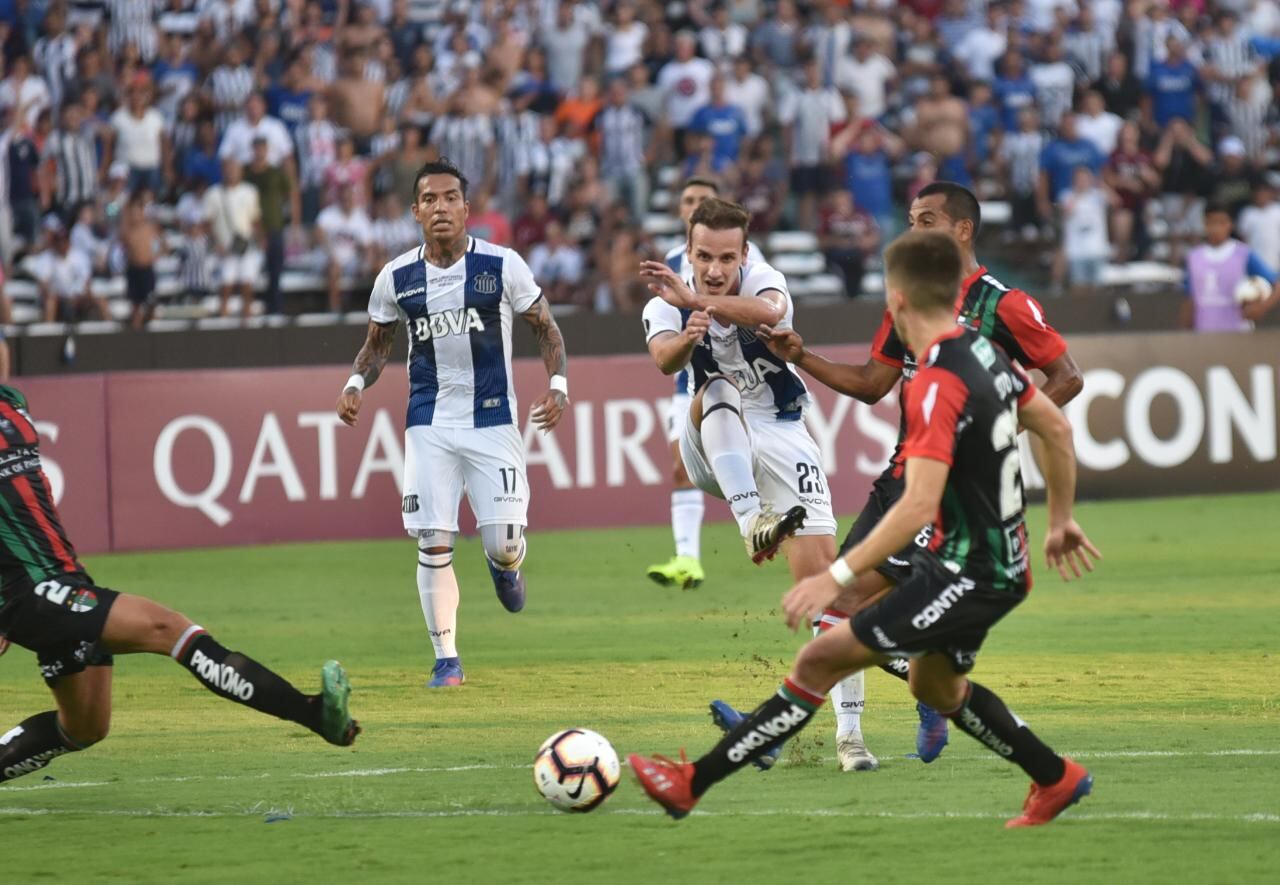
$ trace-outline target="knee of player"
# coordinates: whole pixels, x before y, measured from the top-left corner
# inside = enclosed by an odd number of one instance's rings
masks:
[[[108,736],[110,729],[110,709],[84,718],[59,724],[62,735],[68,742],[74,745],[73,750],[83,750],[102,741]]]
[[[704,413],[707,406],[722,403],[737,407],[740,403],[741,395],[737,385],[730,377],[723,375],[714,375],[707,381],[703,391]]]
[[[522,562],[525,554],[525,542],[523,528],[501,525],[499,526],[489,526],[482,528],[482,541],[487,557],[500,570],[509,570],[518,568]]]
[[[965,679],[958,676],[953,680],[942,680],[922,678],[913,667],[908,682],[911,693],[920,702],[938,711],[946,713],[958,709],[964,701]]]

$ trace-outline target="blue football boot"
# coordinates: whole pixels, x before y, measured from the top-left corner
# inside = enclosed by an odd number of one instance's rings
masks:
[[[727,734],[747,719],[747,715],[737,710],[724,701],[716,699],[712,701],[709,706],[712,719],[715,725],[723,732]],[[782,747],[781,743],[761,756],[753,760],[752,764],[763,771],[770,770],[780,757]]]
[[[465,677],[462,666],[458,657],[436,659],[428,686],[430,688],[455,687],[465,683]]]

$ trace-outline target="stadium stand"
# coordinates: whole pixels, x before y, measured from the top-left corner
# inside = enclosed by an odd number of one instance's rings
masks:
[[[804,300],[831,302],[880,292],[878,249],[856,247],[897,234],[909,196],[934,177],[967,182],[984,200],[985,254],[1008,263],[1051,294],[1179,285],[1185,252],[1199,241],[1205,201],[1226,202],[1247,221],[1240,231],[1263,258],[1280,267],[1274,189],[1280,182],[1280,128],[1273,91],[1280,82],[1280,4],[1275,0],[885,0],[666,2],[655,0],[52,0],[0,3],[5,78],[0,83],[0,253],[5,273],[0,322],[54,335],[75,320],[86,334],[120,329],[154,298],[154,330],[240,323],[239,297],[219,298],[228,267],[244,269],[258,295],[251,324],[356,322],[379,263],[414,244],[415,230],[406,212],[415,166],[437,153],[451,157],[472,176],[473,232],[530,252],[553,233],[561,260],[543,262],[549,274],[575,270],[558,310],[633,311],[637,303],[617,263],[660,254],[683,235],[673,210],[682,179],[711,173],[754,212],[753,234]],[[119,226],[129,200],[140,192],[158,241],[124,248]],[[64,297],[80,280],[63,277],[86,262],[109,318],[85,315],[95,300]],[[57,228],[64,228],[76,261],[52,261]],[[130,260],[155,272],[154,293],[145,290]],[[249,185],[220,187],[230,162]],[[624,255],[609,247],[625,229],[634,248]],[[848,190],[853,201],[836,215],[834,194]],[[354,208],[337,211],[347,187]]]

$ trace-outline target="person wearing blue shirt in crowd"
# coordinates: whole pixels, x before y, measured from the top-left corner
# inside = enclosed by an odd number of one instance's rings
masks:
[[[1078,135],[1075,114],[1068,113],[1062,117],[1058,137],[1045,146],[1040,159],[1041,170],[1039,199],[1041,212],[1044,217],[1051,217],[1051,205],[1056,203],[1062,193],[1071,187],[1075,168],[1086,167],[1095,174],[1099,174],[1106,159],[1094,143]]]
[[[209,186],[221,183],[222,169],[221,160],[218,155],[219,142],[215,122],[211,119],[202,119],[198,125],[196,143],[186,155],[182,168],[182,178],[188,182],[196,180],[204,181]]]
[[[885,148],[883,134],[878,126],[866,126],[857,134],[854,146],[844,158],[843,167],[845,186],[853,195],[855,204],[863,211],[871,215],[882,228],[891,221],[894,211],[892,192],[891,160]]]
[[[990,159],[992,134],[1001,124],[1000,112],[992,100],[992,89],[989,83],[975,82],[969,89],[969,117],[971,133],[970,148],[970,160],[976,168]]]
[[[1036,96],[1035,86],[1026,71],[1025,63],[1021,55],[1011,51],[1004,56],[1001,65],[1001,73],[995,78],[994,89],[997,104],[1000,108],[1001,120],[1005,131],[1016,131],[1018,127],[1018,118],[1022,110],[1035,104]]]
[[[267,88],[265,94],[269,114],[283,122],[292,137],[297,127],[309,119],[309,107],[312,91],[306,88],[307,68],[305,60],[299,54],[295,54],[290,60],[280,81]]]
[[[716,76],[712,79],[710,87],[710,102],[696,111],[690,123],[690,131],[711,136],[713,143],[712,152],[717,163],[735,163],[739,160],[748,131],[746,118],[742,110],[725,99],[723,77]]]
[[[1181,118],[1194,124],[1196,117],[1196,98],[1201,89],[1201,79],[1194,65],[1187,59],[1185,47],[1177,38],[1170,37],[1167,43],[1168,53],[1165,61],[1152,63],[1146,85],[1148,91],[1152,118],[1158,127],[1165,127],[1173,118]]]

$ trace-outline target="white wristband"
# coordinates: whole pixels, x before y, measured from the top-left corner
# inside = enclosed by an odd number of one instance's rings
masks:
[[[363,391],[365,384],[362,374],[353,374],[348,380],[344,387],[344,392],[349,389],[354,387],[357,391]]]
[[[568,391],[567,378],[559,373],[551,376],[549,383],[550,390],[558,391],[568,397]]]
[[[843,557],[839,557],[833,562],[829,568],[829,573],[836,582],[842,588],[846,588],[855,582],[856,576],[854,572]]]

